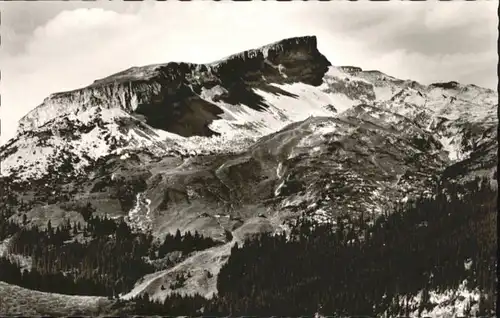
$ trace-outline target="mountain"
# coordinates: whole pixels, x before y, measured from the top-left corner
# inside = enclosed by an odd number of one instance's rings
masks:
[[[305,119],[309,115],[325,115],[330,113],[319,105],[314,108],[292,107],[285,100],[277,105],[270,105],[265,101],[266,96],[278,99],[285,97],[292,100],[299,96],[271,84],[287,85],[293,83],[304,83],[294,89],[309,89],[314,96],[305,96],[307,102],[312,103],[323,95],[318,87],[330,63],[317,50],[315,36],[285,40],[271,45],[232,56],[221,61],[205,65],[182,63],[170,63],[130,69],[97,81],[85,88],[69,92],[53,94],[39,106],[19,121],[18,138],[7,147],[17,149],[17,154],[23,153],[23,162],[17,162],[17,157],[3,156],[4,172],[22,164],[25,171],[17,172],[24,176],[41,175],[56,159],[40,162],[31,156],[50,158],[64,155],[73,160],[83,159],[75,167],[79,171],[93,160],[110,153],[116,153],[123,149],[145,147],[158,154],[164,155],[180,153],[208,153],[219,150],[235,149],[234,136],[240,136],[238,143],[242,143],[246,138],[258,137],[276,130],[293,121]],[[29,155],[23,152],[29,147]],[[30,143],[36,140],[36,146]],[[53,150],[58,149],[57,155]],[[70,140],[72,147],[68,146]]]
[[[355,221],[373,225],[380,216],[390,214],[395,207],[420,196],[431,197],[441,188],[452,187],[466,190],[465,184],[481,178],[496,186],[498,108],[498,94],[489,89],[452,82],[427,85],[352,66],[333,66],[318,50],[315,36],[288,39],[233,55],[211,64],[171,63],[132,68],[99,80],[86,87],[72,91],[53,94],[20,120],[17,136],[0,148],[2,210],[10,222],[44,228],[49,220],[54,227],[67,221],[89,224],[85,211],[125,222],[132,228],[161,239],[168,233],[195,231],[218,242],[215,246],[186,255],[174,265],[148,274],[123,298],[132,298],[146,293],[161,300],[174,291],[183,294],[197,293],[209,297],[217,293],[217,273],[230,256],[232,248],[259,233],[289,233],[299,218],[339,226]],[[174,280],[180,273],[191,273],[181,287],[170,288],[165,282]]]

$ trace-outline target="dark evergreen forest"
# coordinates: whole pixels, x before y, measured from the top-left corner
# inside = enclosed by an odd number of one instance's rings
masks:
[[[379,316],[386,311],[389,316],[408,315],[410,308],[393,301],[399,295],[413,296],[422,290],[424,294],[420,310],[426,308],[429,290],[440,291],[457,287],[465,279],[469,288],[479,288],[482,294],[479,303],[480,315],[494,314],[496,307],[497,210],[497,188],[491,188],[487,180],[479,180],[468,185],[466,191],[448,187],[430,198],[421,198],[397,207],[385,216],[381,216],[371,226],[356,219],[339,218],[336,224],[314,224],[303,217],[292,230],[289,236],[263,234],[259,237],[234,246],[229,260],[222,268],[217,281],[218,296],[208,301],[198,296],[184,297],[173,294],[163,302],[150,301],[147,294],[137,298],[127,312],[142,315],[252,315],[309,316],[317,312],[327,315],[356,315]],[[124,222],[117,223],[112,220],[92,217],[85,228],[69,224],[44,231],[33,229],[21,229],[18,225],[8,222],[0,222],[0,239],[12,236],[11,252],[32,256],[34,268],[31,272],[21,272],[18,265],[6,259],[0,260],[0,280],[34,289],[70,294],[103,295],[111,296],[129,290],[139,277],[152,270],[145,257],[155,258],[164,256],[169,251],[179,249],[187,252],[205,248],[215,243],[196,234],[186,239],[186,235],[168,236],[162,245],[153,245],[151,235],[132,232]],[[91,239],[85,242],[75,241],[74,232]],[[466,269],[464,262],[472,263],[471,269]]]
[[[136,281],[144,275],[156,270],[147,260],[160,259],[170,252],[179,251],[185,254],[211,247],[219,243],[196,233],[192,235],[189,231],[182,236],[179,230],[173,235],[167,234],[161,244],[153,241],[153,237],[149,234],[134,231],[122,220],[117,222],[107,217],[86,216],[87,225],[83,227],[78,223],[73,224],[69,222],[54,228],[49,221],[45,230],[34,227],[24,227],[10,221],[0,222],[0,241],[10,236],[9,253],[18,254],[31,257],[33,267],[30,271],[24,270],[16,263],[7,258],[0,258],[0,280],[13,284],[40,291],[77,295],[107,296],[114,297],[133,288]]]
[[[247,241],[241,246],[235,246],[227,263],[220,272],[217,284],[218,296],[202,304],[199,298],[179,297],[167,298],[165,304],[149,301],[147,295],[138,299],[138,314],[156,313],[161,314],[185,314],[194,315],[202,313],[207,316],[236,315],[264,316],[268,315],[291,316],[311,315],[317,312],[327,315],[351,316],[360,315],[376,317],[386,313],[390,316],[408,316],[411,309],[394,301],[397,295],[415,296],[418,292],[423,291],[423,301],[418,309],[422,311],[426,307],[430,290],[440,291],[456,288],[465,279],[470,289],[478,287],[481,291],[478,315],[493,316],[496,308],[497,190],[490,188],[488,181],[470,183],[467,190],[449,187],[432,198],[422,198],[399,207],[386,217],[381,217],[371,226],[352,220],[346,224],[338,220],[337,226],[312,224],[304,219],[293,229],[290,240],[283,235],[272,236],[265,234],[256,239]],[[472,268],[468,271],[463,264],[472,261]]]

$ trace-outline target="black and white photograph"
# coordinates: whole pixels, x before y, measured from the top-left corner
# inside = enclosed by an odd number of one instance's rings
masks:
[[[0,316],[91,317],[175,316],[194,317],[424,317],[449,318],[497,317],[498,79],[499,1],[0,1]]]

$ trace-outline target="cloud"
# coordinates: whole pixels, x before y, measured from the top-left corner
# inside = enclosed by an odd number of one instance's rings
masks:
[[[490,23],[494,21],[493,17],[497,14],[498,3],[494,1],[484,1],[474,3],[460,2],[447,4],[436,6],[427,6],[425,18],[423,21],[427,29],[437,31],[435,30],[451,29],[463,26],[465,25],[477,32],[485,31],[489,31],[487,27]]]
[[[65,40],[77,38],[79,41],[81,36],[86,36],[91,34],[95,37],[102,38],[102,34],[94,32],[105,32],[116,28],[125,27],[137,21],[137,17],[129,14],[120,14],[113,11],[109,11],[99,8],[93,8],[91,9],[78,9],[71,11],[63,11],[52,20],[45,25],[37,28],[34,32],[34,37],[35,41],[31,43],[32,46],[38,44],[42,41],[49,40]],[[33,46],[29,49],[33,50]]]
[[[497,57],[487,52],[478,54],[474,53],[466,54],[461,53],[457,54],[446,54],[437,56],[431,60],[424,54],[402,50],[397,50],[383,55],[378,58],[372,60],[369,64],[378,65],[386,65],[387,73],[399,73],[400,78],[405,79],[426,78],[425,83],[428,84],[435,82],[440,82],[456,80],[460,78],[462,83],[467,84],[474,84],[484,86],[488,86],[490,80],[494,77],[496,78],[496,69],[490,67],[497,63]],[[406,68],[397,70],[401,65],[405,65]]]
[[[2,120],[1,143],[13,135],[18,119],[54,92],[75,89],[89,84],[95,80],[130,67],[172,61],[209,62],[237,52],[288,37],[317,34],[319,48],[334,65],[356,65],[369,69],[378,69],[394,76],[413,79],[426,83],[452,79],[491,87],[496,86],[496,25],[498,21],[492,3],[410,3],[404,2],[376,3],[302,3],[253,2],[241,3],[203,1],[186,3],[177,2],[105,3],[89,3],[81,2],[52,4],[50,11],[42,11],[47,7],[24,4],[22,13],[4,8],[2,30],[2,50],[0,54],[2,105],[0,112]],[[15,20],[15,16],[38,22],[38,26],[21,26],[23,21]]]

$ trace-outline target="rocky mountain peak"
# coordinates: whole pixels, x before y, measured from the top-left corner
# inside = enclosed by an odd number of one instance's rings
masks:
[[[458,82],[454,81],[451,81],[447,82],[443,82],[435,83],[431,84],[431,86],[445,89],[455,89],[461,86],[460,85]]]
[[[222,76],[231,72],[236,73],[243,78],[247,78],[245,72],[265,69],[269,63],[278,65],[283,63],[288,64],[302,60],[315,60],[322,62],[326,65],[331,65],[317,49],[317,40],[315,36],[307,36],[290,38],[279,41],[254,49],[252,49],[237,53],[211,63],[200,64],[181,62],[170,62],[163,64],[157,64],[139,67],[132,67],[128,69],[96,81],[88,87],[95,87],[126,82],[142,81],[161,77],[172,80],[179,77],[188,77],[187,80],[191,79],[189,75],[193,76],[210,74],[214,76]]]
[[[216,133],[206,127],[222,113],[218,107],[203,100],[200,96],[204,90],[209,90],[217,86],[225,88],[220,98],[229,104],[243,103],[254,109],[261,109],[265,107],[260,100],[251,90],[255,88],[267,89],[270,83],[291,83],[300,82],[316,86],[321,84],[323,76],[331,64],[318,50],[316,36],[306,36],[286,39],[255,49],[242,52],[213,63],[201,64],[174,62],[131,68],[99,80],[84,88],[53,94],[39,106],[20,120],[18,133],[22,133],[42,126],[54,118],[85,110],[89,107],[118,108],[130,113],[135,113],[145,116],[146,123],[154,127],[183,136],[209,136]],[[199,114],[197,121],[190,118],[187,124],[183,118],[190,110]]]
[[[362,68],[354,66],[340,66],[339,69],[347,73],[351,74],[355,74],[359,73],[363,71]]]

